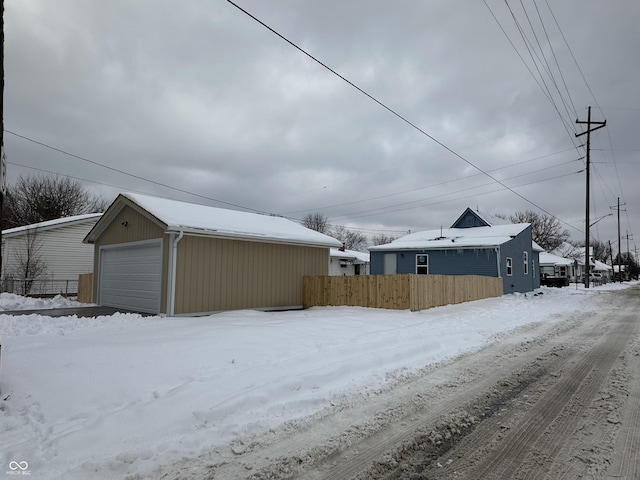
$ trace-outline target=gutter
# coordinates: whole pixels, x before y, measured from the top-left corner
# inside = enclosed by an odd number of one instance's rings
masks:
[[[252,234],[243,232],[224,231],[213,229],[211,230],[185,227],[169,226],[168,233],[180,232],[181,234],[185,234],[210,238],[231,239],[236,240],[257,242],[281,244],[286,245],[304,246],[324,248],[331,248],[338,249],[342,244],[335,239],[335,243],[329,241],[325,242],[306,239],[300,239],[267,235]]]
[[[176,276],[177,278],[177,252],[178,244],[184,235],[184,231],[180,229],[179,234],[176,238],[174,233],[171,233],[171,243],[170,247],[171,251],[170,258],[171,256],[171,269],[168,275],[169,279],[168,290],[168,301],[167,316],[174,316],[175,312]]]

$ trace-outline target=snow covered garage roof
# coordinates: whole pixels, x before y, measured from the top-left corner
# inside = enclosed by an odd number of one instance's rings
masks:
[[[132,193],[121,193],[109,208],[104,216],[85,238],[85,242],[92,244],[127,203],[133,203],[154,217],[169,232],[182,232],[238,239],[328,247],[342,246],[338,240],[305,227],[287,219],[280,217],[244,212]]]

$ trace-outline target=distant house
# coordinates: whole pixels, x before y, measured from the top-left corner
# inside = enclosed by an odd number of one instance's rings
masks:
[[[254,308],[272,309],[302,306],[302,280],[304,275],[328,275],[329,249],[341,246],[339,241],[280,217],[248,213],[136,194],[124,193],[119,195],[84,240],[94,246],[94,296],[99,304],[130,310],[171,315],[201,314],[225,310]]]
[[[468,208],[454,223],[451,228],[426,231],[409,234],[385,245],[370,247],[371,257],[371,274],[407,274],[480,275],[503,278],[504,293],[528,292],[540,287],[539,268],[539,253],[543,250],[532,241],[531,225],[527,223],[499,225],[492,225],[478,213]]]
[[[585,266],[585,247],[577,247],[565,242],[551,252],[554,255],[565,257],[571,261],[570,272],[571,279],[578,279],[578,282],[582,282],[584,278]],[[589,254],[589,271],[591,274],[596,273],[600,274],[603,280],[607,281],[613,278],[614,269],[605,263],[593,258],[593,247],[590,247]]]
[[[612,280],[617,281],[628,281],[630,276],[627,273],[627,269],[626,265],[622,264],[620,265],[614,264],[612,270]],[[622,276],[621,277],[620,272],[622,272]]]
[[[93,272],[93,247],[83,244],[83,239],[101,217],[100,213],[73,216],[10,229],[2,231],[2,280],[4,290],[22,294],[77,294],[78,275]]]
[[[339,248],[341,249],[331,249],[330,254],[330,258],[329,275],[334,276],[346,276],[369,275],[370,254],[351,250]]]
[[[539,257],[541,284],[543,285],[556,286],[567,286],[571,281],[575,281],[575,273],[574,260],[562,257],[546,252],[541,252]]]
[[[600,273],[601,277],[606,281],[611,281],[613,278],[613,267],[606,264],[598,260],[593,260],[593,267],[592,272],[596,273]]]

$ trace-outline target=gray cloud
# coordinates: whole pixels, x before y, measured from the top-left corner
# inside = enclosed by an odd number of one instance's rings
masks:
[[[9,159],[9,180],[37,172],[14,163],[87,179],[86,186],[109,198],[126,189],[218,205],[203,196],[262,211],[299,217],[321,210],[337,224],[392,233],[450,225],[467,205],[502,214],[537,208],[481,173],[480,169],[517,191],[530,202],[568,222],[573,238],[582,240],[584,225],[584,180],[581,139],[571,138],[585,127],[575,125],[576,116],[586,120],[586,106],[592,105],[595,120],[607,119],[607,127],[593,134],[592,220],[609,213],[619,196],[626,205],[622,230],[631,233],[638,220],[637,157],[640,147],[635,123],[640,107],[637,95],[640,65],[637,61],[639,5],[634,0],[549,2],[562,31],[558,30],[545,2],[526,2],[528,21],[519,5],[511,8],[533,45],[537,43],[527,24],[531,20],[556,82],[569,103],[566,110],[547,74],[548,94],[537,84],[501,31],[501,24],[532,71],[537,73],[504,1],[487,0],[500,25],[483,2],[281,1],[242,1],[238,4],[461,156],[457,157],[299,52],[227,2],[162,0],[134,2],[32,1],[5,1],[5,128],[103,164],[201,196],[192,196],[110,171],[5,133],[5,144]],[[592,233],[603,242],[617,238],[614,216],[598,221]],[[564,78],[557,74],[556,58]]]

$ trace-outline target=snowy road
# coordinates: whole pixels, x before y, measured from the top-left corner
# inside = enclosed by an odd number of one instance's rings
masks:
[[[383,479],[387,480],[495,478],[506,479],[640,478],[640,287],[603,294],[600,309],[573,313],[556,323],[531,323],[504,335],[483,350],[426,369],[397,383],[393,388],[319,414],[314,417],[234,444],[230,454],[223,449],[155,471],[165,479],[192,478],[237,479]]]

